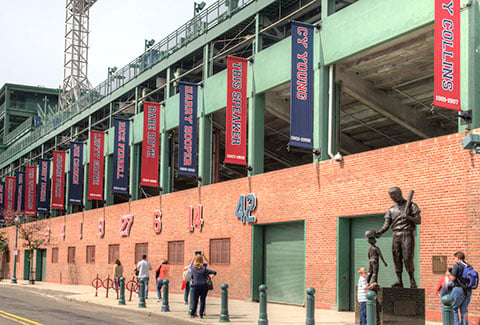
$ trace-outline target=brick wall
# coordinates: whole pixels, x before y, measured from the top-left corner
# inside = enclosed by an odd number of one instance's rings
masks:
[[[420,228],[420,277],[419,286],[426,289],[426,306],[428,319],[439,319],[439,300],[434,291],[439,276],[432,273],[432,255],[445,255],[449,257],[449,264],[453,263],[452,254],[459,249],[465,251],[469,262],[480,268],[480,218],[478,212],[480,201],[480,158],[461,148],[461,140],[465,134],[461,133],[363,153],[346,157],[342,163],[331,161],[311,164],[169,194],[162,197],[163,227],[161,234],[155,234],[152,229],[152,211],[160,209],[160,199],[156,197],[46,220],[52,231],[52,242],[47,251],[47,281],[88,284],[98,272],[102,277],[112,273],[112,266],[108,264],[108,244],[120,244],[120,259],[129,278],[134,267],[134,255],[135,243],[149,242],[148,258],[156,269],[162,258],[167,258],[167,242],[174,240],[185,240],[185,264],[197,248],[208,253],[210,238],[231,238],[231,265],[211,265],[218,273],[214,294],[219,294],[219,283],[230,283],[230,296],[243,299],[250,297],[251,244],[251,226],[240,223],[233,214],[240,195],[253,192],[258,199],[255,215],[259,224],[295,220],[306,220],[306,287],[316,287],[317,307],[336,309],[336,264],[336,226],[338,216],[347,216],[384,213],[392,204],[387,192],[391,186],[400,186],[404,191],[415,190],[415,199],[422,211],[422,224]],[[197,206],[203,204],[205,225],[201,233],[196,229],[192,234],[187,231],[187,211],[189,205]],[[129,238],[119,237],[120,216],[130,212],[135,219]],[[171,265],[171,290],[180,291],[182,265]],[[85,264],[87,245],[96,245],[96,264]],[[470,315],[480,315],[480,295],[477,290],[473,296]],[[76,265],[66,264],[68,246],[76,246]],[[106,231],[103,240],[97,237],[98,218],[106,219]],[[59,264],[51,264],[51,247],[59,247]],[[59,235],[61,226],[66,223],[66,237],[64,242]],[[79,239],[79,224],[83,221],[83,240]],[[14,229],[10,229],[8,235],[12,244],[14,239]],[[18,270],[24,270],[22,257]],[[20,279],[24,273],[16,271]]]

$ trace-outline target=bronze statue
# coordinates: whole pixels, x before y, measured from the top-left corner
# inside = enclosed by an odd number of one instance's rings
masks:
[[[410,277],[410,288],[417,288],[414,273],[414,259],[415,237],[416,225],[421,224],[420,209],[412,200],[414,191],[410,191],[408,200],[404,200],[400,187],[392,187],[389,191],[389,195],[395,203],[387,212],[384,217],[385,221],[383,226],[376,233],[375,237],[378,238],[391,227],[393,233],[392,240],[392,252],[397,280],[397,282],[391,286],[403,288],[402,276],[403,268],[403,264]]]
[[[381,259],[386,268],[389,265],[385,261],[381,252],[380,248],[376,246],[376,238],[375,240],[376,233],[373,229],[364,233],[368,240],[368,243],[371,245],[368,251],[369,265],[367,280],[367,283],[370,284],[370,279],[374,283],[378,283],[379,265],[379,259]]]

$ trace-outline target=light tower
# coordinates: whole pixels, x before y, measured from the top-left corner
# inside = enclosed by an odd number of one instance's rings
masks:
[[[71,103],[79,99],[83,91],[92,88],[87,76],[88,56],[89,24],[89,8],[98,0],[66,0],[65,40],[64,61],[64,78],[62,90],[59,99],[60,108],[65,109]]]

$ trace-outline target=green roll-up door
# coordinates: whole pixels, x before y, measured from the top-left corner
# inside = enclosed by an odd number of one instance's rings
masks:
[[[28,280],[29,279],[30,265],[30,260],[29,258],[31,250],[25,250],[24,253],[24,269],[23,278],[24,280]]]
[[[268,288],[267,293],[267,297],[268,301],[303,305],[305,300],[304,286],[305,284],[305,255],[304,226],[304,222],[296,222],[265,226],[264,239],[264,244],[265,282]]]
[[[373,216],[354,218],[351,219],[351,276],[351,306],[355,306],[355,298],[356,300],[355,288],[358,282],[358,275],[356,271],[361,267],[365,267],[368,272],[368,249],[370,245],[365,237],[365,231],[373,229],[378,231],[384,223],[384,215]],[[380,259],[380,266],[378,280],[379,286],[389,287],[396,282],[392,253],[392,233],[390,229],[377,240],[376,246],[380,248],[383,256],[389,267],[385,267]],[[403,283],[407,288],[409,285],[409,279],[408,275],[404,270],[403,275]]]

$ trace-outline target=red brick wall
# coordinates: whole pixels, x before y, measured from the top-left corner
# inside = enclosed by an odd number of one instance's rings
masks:
[[[295,220],[307,220],[306,242],[306,287],[316,287],[317,307],[336,309],[336,283],[335,274],[337,217],[383,213],[392,205],[387,192],[391,186],[400,186],[404,191],[415,190],[415,199],[422,211],[422,224],[420,228],[420,277],[419,286],[426,289],[428,319],[438,319],[439,300],[433,291],[439,276],[432,273],[432,255],[447,255],[452,263],[452,254],[459,249],[465,251],[468,261],[480,268],[480,218],[478,212],[480,201],[480,159],[461,147],[462,133],[368,152],[346,157],[342,163],[333,161],[311,164],[170,194],[162,196],[163,229],[159,236],[152,231],[152,213],[160,207],[159,197],[152,198],[52,219],[46,221],[52,229],[52,243],[47,252],[47,281],[88,284],[98,272],[103,277],[112,272],[108,263],[108,244],[115,243],[120,244],[120,257],[128,279],[134,266],[135,243],[149,242],[148,257],[155,269],[162,258],[167,258],[167,242],[174,240],[185,240],[185,264],[197,248],[208,253],[210,238],[231,238],[231,262],[229,266],[211,265],[218,273],[214,295],[218,294],[219,284],[225,282],[230,284],[230,296],[244,299],[250,297],[251,243],[251,226],[240,223],[233,215],[240,194],[254,192],[258,199],[255,215],[259,224]],[[203,204],[205,225],[201,233],[196,229],[192,234],[187,231],[187,207]],[[129,238],[119,237],[120,215],[130,212],[136,217]],[[171,290],[180,291],[182,265],[171,265]],[[96,245],[96,264],[85,264],[86,245]],[[480,315],[480,294],[475,291],[470,310],[471,315]],[[102,240],[97,237],[97,222],[105,215],[107,232]],[[66,264],[68,246],[76,246],[76,265]],[[59,263],[51,265],[51,247],[59,247]],[[66,223],[66,238],[63,242],[59,235],[61,224]],[[79,240],[79,223],[84,220],[83,240]],[[13,243],[14,230],[9,230],[10,243]],[[24,271],[22,258],[18,270]],[[24,272],[16,272],[20,279]]]

